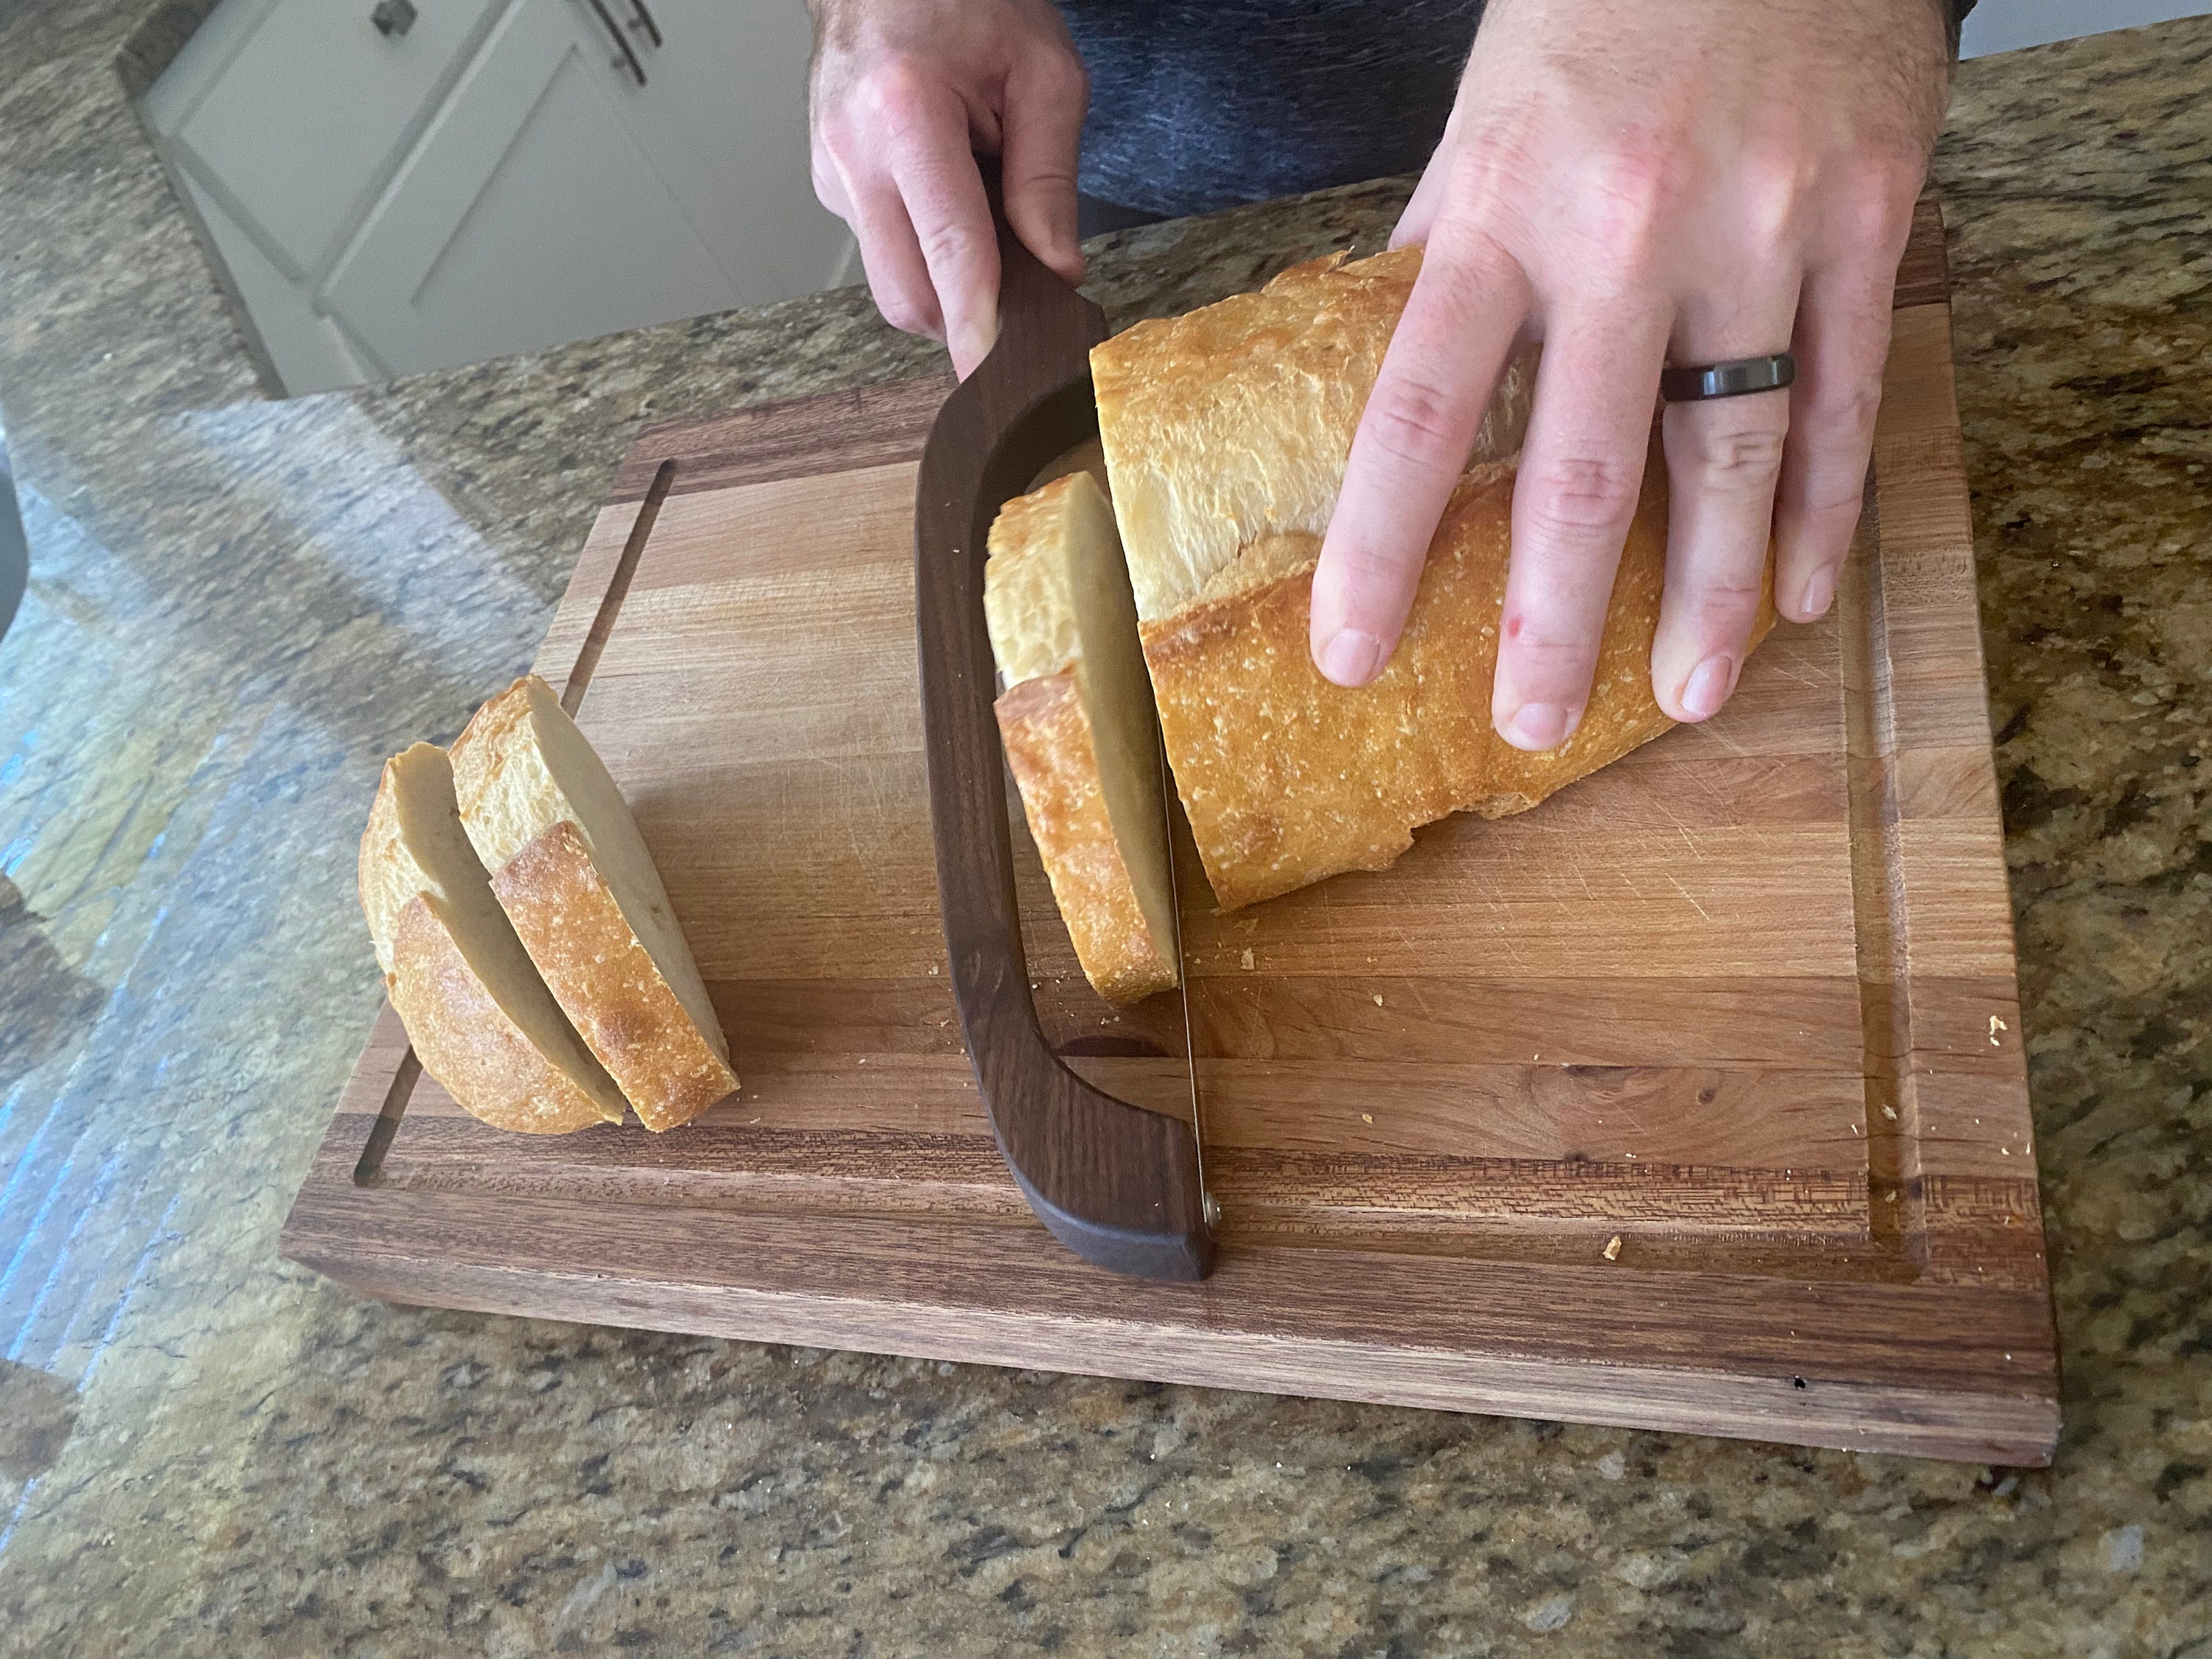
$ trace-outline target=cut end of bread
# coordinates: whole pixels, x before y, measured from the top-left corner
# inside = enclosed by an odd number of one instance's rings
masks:
[[[1025,817],[1050,881],[1055,902],[1086,977],[1099,994],[1115,1004],[1128,1004],[1176,986],[1178,978],[1171,932],[1164,942],[1155,938],[1108,807],[1091,725],[1073,669],[1017,684],[1001,696],[995,708],[1008,759],[1023,800]]]
[[[453,750],[462,821],[492,876],[493,890],[555,998],[648,1128],[661,1130],[688,1121],[737,1089],[719,1019],[643,838],[608,769],[544,681],[528,675],[481,709]]]
[[[557,1004],[493,894],[487,874],[463,830],[448,757],[434,745],[419,743],[386,764],[362,847],[360,893],[388,991],[422,1064],[464,1109],[496,1127],[531,1133],[562,1133],[624,1116],[623,1097]]]
[[[1078,471],[1006,505],[991,532],[985,599],[994,647],[1008,688],[998,702],[1000,726],[1031,830],[1086,977],[1109,1000],[1126,1004],[1176,983],[1176,921],[1158,730],[1127,570],[1110,506],[1091,472]]]

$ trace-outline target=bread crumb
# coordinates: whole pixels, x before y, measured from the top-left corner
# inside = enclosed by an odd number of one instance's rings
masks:
[[[1375,1006],[1380,1007],[1384,1006],[1384,999],[1381,994],[1374,994],[1372,999]]]
[[[1241,968],[1248,972],[1255,968],[1255,951],[1249,947],[1246,947],[1241,952]]]
[[[1886,1103],[1881,1108],[1883,1116],[1892,1121],[1898,1121],[1898,1114],[1893,1106]]]
[[[940,971],[939,964],[933,963],[929,965],[928,973],[933,976],[938,975]]]
[[[1361,1119],[1364,1123],[1371,1125],[1374,1121],[1371,1114],[1366,1113],[1361,1113]]]
[[[1991,1046],[2002,1046],[1996,1033],[2009,1029],[2002,1018],[1993,1014],[1990,1017],[1989,1038]]]
[[[1604,1248],[1603,1255],[1609,1261],[1618,1261],[1623,1246],[1623,1237],[1617,1234],[1611,1237]]]

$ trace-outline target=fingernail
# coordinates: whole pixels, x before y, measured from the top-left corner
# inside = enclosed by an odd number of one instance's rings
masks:
[[[1692,720],[1704,720],[1717,713],[1726,701],[1733,687],[1734,665],[1730,657],[1718,654],[1706,658],[1693,670],[1684,688],[1680,701],[1685,712]]]
[[[1343,628],[1332,635],[1322,651],[1319,666],[1326,678],[1341,687],[1355,688],[1365,685],[1374,676],[1382,657],[1381,641],[1364,631]]]
[[[1808,622],[1825,614],[1832,601],[1836,582],[1836,573],[1832,568],[1824,568],[1815,571],[1808,580],[1803,590],[1800,605],[1801,614]]]
[[[1508,741],[1523,750],[1543,751],[1556,748],[1565,740],[1571,729],[1570,711],[1563,706],[1546,703],[1523,703],[1502,732]]]

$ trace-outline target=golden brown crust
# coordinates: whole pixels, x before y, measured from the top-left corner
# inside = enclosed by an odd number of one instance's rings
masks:
[[[985,597],[987,629],[1004,684],[1010,686],[1065,670],[1079,654],[1079,641],[1062,550],[1063,523],[1079,473],[1066,474],[1029,494],[1005,503],[988,532]]]
[[[1510,538],[1512,471],[1504,468],[1464,482],[1446,507],[1404,635],[1382,676],[1358,691],[1332,686],[1312,666],[1307,641],[1312,567],[1187,607],[1173,619],[1142,629],[1173,771],[1216,897],[1224,909],[1251,903],[1347,870],[1383,868],[1409,847],[1412,829],[1461,809],[1492,817],[1518,812],[1668,729],[1650,690],[1649,665],[1664,570],[1667,510],[1666,475],[1655,448],[1614,587],[1591,702],[1574,736],[1549,754],[1524,754],[1494,736],[1489,710]],[[1770,602],[1753,643],[1771,625]]]
[[[396,757],[386,761],[360,847],[357,861],[357,891],[369,928],[378,965],[388,981],[393,971],[392,947],[399,913],[424,884],[401,842],[397,809]]]
[[[419,744],[386,763],[362,844],[358,870],[360,895],[386,988],[424,1067],[465,1110],[495,1127],[538,1133],[563,1133],[624,1115],[620,1092],[583,1046],[542,981],[490,893],[483,870],[460,831],[446,757],[433,745]]]
[[[1235,296],[1179,318],[1143,321],[1092,349],[1091,359],[1103,449],[1140,620],[1170,621],[1256,538],[1287,532],[1321,535],[1333,513],[1353,434],[1421,263],[1421,250],[1408,247],[1347,264],[1339,254],[1279,273],[1260,293]],[[1529,406],[1536,354],[1528,347],[1510,360],[1478,434],[1472,459],[1494,461],[1517,449]]]
[[[400,909],[391,937],[394,969],[387,984],[392,1000],[422,1066],[465,1110],[495,1128],[528,1133],[559,1135],[605,1121],[600,1106],[548,1060],[487,992],[443,923],[419,894]]]
[[[1176,967],[1156,949],[1110,819],[1085,707],[1073,667],[1010,687],[995,703],[1000,727],[1031,832],[1051,882],[1054,896],[1086,975],[1102,995],[1116,1003],[1132,1003],[1176,984]]]
[[[556,822],[518,851],[492,878],[493,890],[555,996],[595,1055],[614,1078],[647,1127],[659,1132],[688,1121],[734,1091],[736,1076],[691,1018],[635,935],[572,821]]]

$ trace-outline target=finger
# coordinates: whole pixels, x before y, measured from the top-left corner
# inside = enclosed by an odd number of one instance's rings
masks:
[[[1389,245],[1391,249],[1426,243],[1443,195],[1445,182],[1455,149],[1461,123],[1460,108],[1455,101],[1445,129],[1390,237]]]
[[[1000,270],[995,228],[972,149],[965,106],[948,87],[915,86],[907,106],[898,112],[887,133],[890,175],[907,212],[928,275],[956,372],[963,378],[987,356],[996,337]]]
[[[1786,392],[1770,392],[1718,399],[1669,404],[1662,422],[1671,495],[1664,592],[1650,659],[1654,696],[1669,718],[1694,723],[1716,714],[1735,690],[1763,599],[1777,487],[1790,423],[1790,403]],[[1760,286],[1754,298],[1700,296],[1679,307],[1669,354],[1680,365],[1713,363],[1783,349],[1790,339],[1800,287],[1794,273]]]
[[[1599,309],[1565,312],[1547,321],[1532,413],[1515,492],[1511,559],[1502,617],[1492,702],[1493,725],[1505,741],[1527,750],[1553,750],[1573,734],[1586,708],[1620,556],[1640,492],[1668,319],[1662,303],[1624,296]]]
[[[896,329],[943,341],[944,326],[935,290],[902,199],[887,175],[862,179],[841,169],[844,189],[853,210],[850,220],[858,242],[869,288],[884,319]]]
[[[1815,270],[1806,278],[1796,327],[1797,378],[1790,392],[1791,434],[1784,453],[1775,511],[1776,599],[1780,613],[1796,622],[1812,622],[1829,609],[1860,515],[1877,419],[1892,325],[1893,264],[1867,269]]]
[[[851,226],[854,217],[854,208],[841,173],[818,128],[812,134],[810,147],[810,176],[818,200],[825,209]]]
[[[1077,178],[1080,137],[1087,108],[1089,77],[1072,53],[1033,54],[1008,77],[1003,119],[1002,182],[1007,221],[1024,246],[1072,286],[1082,281],[1085,266],[1077,233]]]
[[[1364,686],[1381,672],[1401,632],[1437,521],[1467,461],[1498,376],[1527,313],[1528,291],[1519,265],[1488,237],[1471,232],[1433,241],[1363,412],[1315,574],[1309,649],[1323,676],[1341,686]]]

